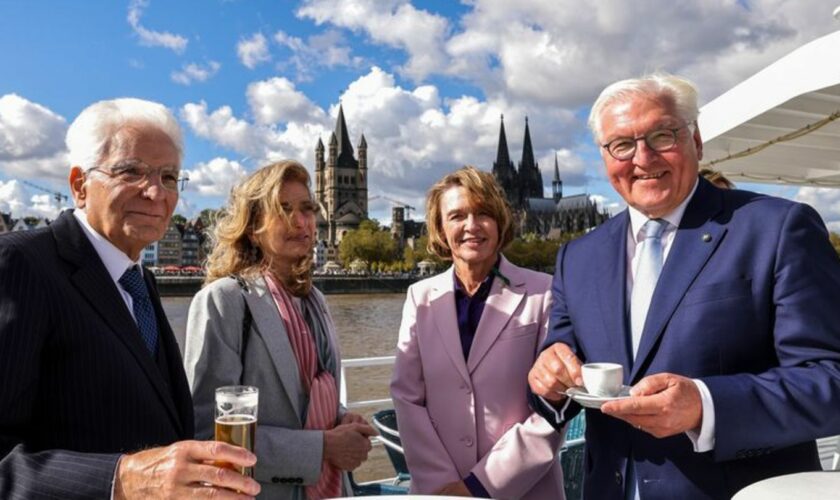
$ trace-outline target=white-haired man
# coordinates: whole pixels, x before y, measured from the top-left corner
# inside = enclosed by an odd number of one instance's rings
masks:
[[[178,348],[159,301],[154,278],[139,265],[141,249],[163,236],[177,202],[182,150],[181,130],[171,113],[161,104],[135,99],[119,99],[95,103],[84,110],[68,129],[67,142],[71,164],[69,182],[77,209],[63,212],[48,228],[0,236],[0,498],[181,498],[186,497],[247,498],[260,490],[254,480],[212,464],[216,461],[252,466],[256,458],[246,450],[221,443],[193,441],[192,404]]]
[[[558,254],[553,287],[553,302],[548,339],[528,378],[533,392],[544,399],[533,404],[558,426],[581,410],[563,395],[568,387],[581,385],[581,362],[612,362],[624,365],[625,384],[633,385],[630,398],[605,403],[600,410],[587,410],[587,442],[584,490],[587,499],[693,499],[728,498],[745,486],[766,477],[821,468],[814,438],[840,433],[840,307],[840,265],[819,215],[807,205],[744,191],[719,189],[697,175],[703,147],[697,124],[696,90],[689,82],[668,74],[618,82],[604,90],[591,110],[590,125],[602,151],[607,177],[629,208],[587,235],[564,246]]]

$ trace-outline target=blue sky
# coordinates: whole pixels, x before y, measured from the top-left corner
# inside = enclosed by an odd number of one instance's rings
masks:
[[[192,178],[177,211],[191,217],[203,208],[221,206],[231,185],[251,170],[274,159],[292,157],[312,168],[317,139],[328,140],[341,99],[354,144],[364,132],[369,145],[371,195],[386,194],[420,208],[428,185],[446,172],[468,162],[489,170],[495,157],[500,114],[504,113],[512,159],[519,160],[525,116],[529,116],[534,145],[548,194],[556,150],[567,194],[588,192],[614,211],[624,206],[603,178],[602,168],[584,123],[591,102],[608,82],[660,68],[695,79],[704,103],[804,43],[840,28],[831,16],[834,0],[688,0],[676,3],[657,0],[580,2],[575,0],[464,1],[348,0],[269,1],[265,0],[199,0],[164,2],[159,0],[0,1],[0,210],[20,215],[55,215],[58,209],[50,197],[20,182],[24,180],[67,193],[63,137],[66,127],[84,107],[100,99],[135,96],[162,102],[177,115],[185,131],[186,151],[183,167]],[[814,202],[827,221],[840,230],[840,196],[809,197],[797,188],[750,186],[764,191]],[[371,202],[372,215],[387,221],[391,209],[387,201]]]

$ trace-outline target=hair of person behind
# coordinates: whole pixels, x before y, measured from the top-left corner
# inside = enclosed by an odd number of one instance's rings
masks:
[[[259,244],[258,235],[268,230],[269,222],[274,218],[281,218],[286,224],[290,224],[289,216],[283,208],[280,193],[285,182],[301,182],[309,188],[311,179],[305,167],[294,160],[283,160],[260,168],[232,189],[229,201],[213,225],[212,234],[213,248],[207,260],[206,285],[220,278],[233,275],[254,276],[271,268],[271,256],[266,254]],[[306,296],[311,288],[311,272],[313,257],[311,251],[294,266],[290,277],[277,276],[294,296]]]
[[[697,90],[693,83],[686,79],[666,73],[659,72],[637,78],[622,80],[607,86],[601,93],[593,105],[588,120],[588,124],[596,142],[601,145],[603,141],[601,126],[602,116],[608,105],[639,97],[655,99],[672,99],[677,113],[686,123],[692,123],[697,119],[699,112],[697,101]]]
[[[117,145],[112,142],[113,135],[126,125],[151,126],[163,132],[171,139],[177,150],[180,162],[183,155],[183,143],[181,129],[173,114],[163,105],[155,102],[134,98],[119,98],[117,99],[99,101],[85,108],[72,123],[68,129],[65,141],[67,147],[70,165],[88,169],[98,166],[101,161],[108,156]]]
[[[708,168],[703,168],[698,171],[699,175],[703,177],[717,187],[724,189],[735,189],[735,184],[726,177],[719,171]]]
[[[456,186],[463,187],[468,192],[471,203],[476,209],[486,212],[496,221],[499,232],[499,250],[503,249],[512,241],[514,232],[512,212],[504,193],[494,178],[492,174],[468,165],[448,174],[431,187],[427,195],[426,221],[429,235],[428,239],[427,250],[441,259],[451,260],[451,250],[446,241],[443,225],[441,206],[441,200],[444,193],[450,188]]]

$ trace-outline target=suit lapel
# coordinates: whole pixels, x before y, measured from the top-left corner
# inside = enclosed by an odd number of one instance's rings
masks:
[[[627,239],[629,220],[629,214],[626,210],[617,216],[616,223],[610,225],[605,233],[607,241],[595,246],[597,252],[591,262],[604,266],[600,272],[594,273],[600,304],[601,317],[604,325],[605,337],[602,341],[602,345],[613,351],[613,359],[624,360],[624,366],[632,366],[632,354],[627,316],[626,278],[627,274]],[[589,362],[602,361],[599,359],[594,359]]]
[[[726,228],[711,219],[722,209],[722,196],[709,184],[701,179],[694,197],[689,203],[676,234],[650,303],[649,310],[630,380],[635,381],[651,355],[657,342],[689,287],[700,272],[726,233]]]
[[[510,285],[505,285],[499,277],[494,279],[475,333],[467,364],[468,371],[472,373],[490,349],[524,298],[524,282],[521,275],[516,270],[503,256],[499,271],[510,280]]]
[[[186,428],[191,430],[181,434],[191,439],[194,433],[194,422],[192,404],[189,388],[184,371],[181,352],[162,306],[155,281],[150,271],[144,269],[144,276],[150,295],[154,310],[158,320],[159,340],[163,345],[166,357],[165,361],[169,371],[170,387],[168,400],[175,404],[179,417],[180,429]]]
[[[300,404],[300,398],[302,386],[298,369],[298,362],[295,356],[283,321],[272,296],[263,278],[261,277],[255,280],[248,280],[249,289],[245,294],[247,305],[250,309],[255,327],[267,348],[280,382],[283,386],[301,426],[303,426],[302,411]]]
[[[430,309],[436,325],[436,329],[441,338],[444,349],[464,381],[469,383],[470,379],[463,354],[457,320],[454,292],[454,268],[450,267],[447,271],[436,276],[430,296]]]
[[[175,409],[173,400],[154,360],[143,342],[136,324],[100,258],[70,211],[65,211],[50,227],[57,242],[58,254],[77,268],[70,273],[70,280],[89,304],[101,317],[132,355],[155,389],[178,430],[182,430],[180,419]],[[156,309],[156,314],[163,314],[161,309]]]

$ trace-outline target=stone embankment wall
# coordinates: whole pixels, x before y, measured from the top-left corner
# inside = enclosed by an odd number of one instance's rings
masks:
[[[410,285],[421,278],[415,277],[407,278],[373,277],[319,276],[314,278],[314,285],[325,294],[360,294],[383,293],[404,293]],[[156,276],[159,293],[163,296],[192,296],[199,290],[203,281],[203,277],[163,276]]]

